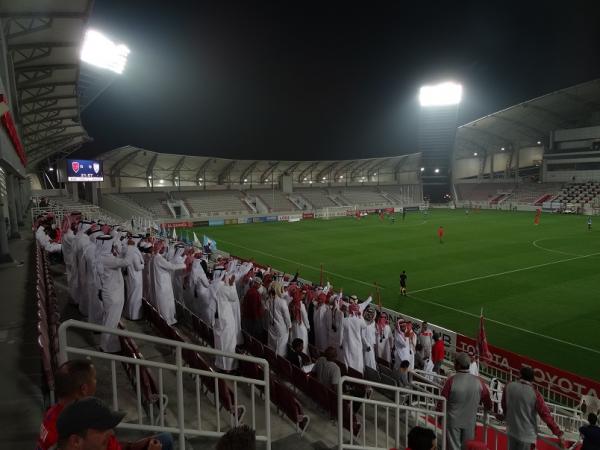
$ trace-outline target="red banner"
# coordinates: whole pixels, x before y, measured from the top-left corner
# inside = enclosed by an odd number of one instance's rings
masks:
[[[164,223],[161,225],[165,228],[189,228],[193,227],[193,223],[190,221],[182,221],[180,222],[176,222]]]
[[[302,218],[305,219],[314,219],[315,217],[314,213],[312,212],[306,212],[302,213]]]
[[[522,366],[528,366],[534,368],[535,382],[541,386],[549,388],[555,391],[561,392],[577,401],[580,401],[582,395],[596,394],[600,393],[600,383],[595,381],[549,365],[525,356],[521,355],[496,347],[492,345],[487,345],[492,356],[490,361],[485,363],[493,367],[509,372],[517,374]],[[457,338],[456,351],[471,351],[476,352],[477,341],[464,335],[457,334]]]
[[[0,120],[7,133],[15,151],[24,167],[27,163],[27,158],[16,128],[11,114],[9,109],[0,115]],[[0,94],[0,102],[7,104],[7,98],[2,94]]]

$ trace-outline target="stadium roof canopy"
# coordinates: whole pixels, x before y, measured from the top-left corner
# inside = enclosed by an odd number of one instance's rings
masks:
[[[93,0],[0,0],[0,16],[7,45],[8,58],[13,70],[15,88],[10,96],[13,104],[13,109],[28,160],[28,165],[33,168],[45,159],[72,152],[89,139],[81,124],[79,100],[77,88],[80,66],[79,54],[85,27],[92,8]]]
[[[328,161],[286,161],[242,160],[158,153],[126,145],[103,154],[98,158],[104,160],[104,173],[114,180],[118,178],[135,178],[147,180],[162,180],[166,185],[185,184],[199,185],[204,183],[217,184],[269,184],[283,174],[292,174],[294,183],[327,182],[343,180],[353,181],[370,180],[379,173],[389,175],[385,178],[395,178],[400,173],[417,171],[421,160],[419,153],[391,157],[364,159]]]
[[[497,152],[526,147],[539,145],[547,143],[550,132],[557,129],[573,128],[600,124],[600,78],[591,81],[553,92],[508,108],[486,116],[461,126],[457,130],[455,146],[455,158],[470,157],[476,152]]]

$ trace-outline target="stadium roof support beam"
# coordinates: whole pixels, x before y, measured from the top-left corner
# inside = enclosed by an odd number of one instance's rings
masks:
[[[257,160],[251,163],[241,172],[239,180],[239,184],[243,184],[245,179],[247,179],[248,174],[250,174],[259,163],[261,161]]]
[[[219,184],[223,185],[225,180],[230,181],[230,175],[232,171],[236,164],[236,160],[231,160],[223,169],[218,175],[217,179]]]
[[[28,164],[34,166],[42,161],[47,158],[57,153],[61,153],[65,156],[71,153],[80,147],[84,143],[81,141],[79,141],[61,148],[58,146],[50,148],[48,151],[40,153],[33,158],[28,160]]]
[[[155,187],[154,186],[154,182],[153,171],[158,157],[158,153],[155,153],[150,162],[147,168],[146,173],[146,178],[147,186],[151,188]]]
[[[348,162],[347,162],[337,169],[334,174],[334,178],[339,178],[339,175],[342,173],[346,174],[347,173],[347,169],[349,168],[356,163],[357,163],[357,160],[353,160]]]
[[[327,165],[320,171],[318,173],[316,178],[320,181],[326,174],[331,175],[332,171],[335,166],[339,164],[339,161],[336,161]],[[331,181],[332,176],[328,176],[328,181]]]
[[[356,175],[363,171],[365,167],[372,163],[372,159],[368,159],[359,164],[358,166],[354,168],[351,172],[350,179],[354,179]]]
[[[43,133],[59,129],[64,130],[67,128],[79,127],[82,125],[78,123],[68,124],[61,124],[60,121],[56,120],[57,123],[47,127],[43,127],[31,132],[25,133],[23,135],[23,139],[27,139],[29,137],[35,135],[39,133]]]
[[[287,175],[293,175],[295,169],[302,163],[299,161],[292,164],[285,169],[284,172]]]
[[[548,116],[553,118],[557,122],[557,126],[565,125],[571,123],[571,120],[562,115],[543,107],[537,105],[525,103],[521,105],[524,108],[530,108],[536,111],[538,111]]]
[[[280,163],[278,160],[277,162],[273,162],[265,171],[264,170],[260,177],[260,184],[265,183],[267,179],[271,176]]]
[[[117,179],[119,179],[119,193],[121,185],[120,181],[121,173],[122,168],[128,164],[137,156],[140,151],[139,148],[123,157],[114,163],[111,168],[111,172],[110,176],[111,182],[111,186],[115,188]]]
[[[31,126],[49,122],[52,121],[61,120],[59,121],[68,120],[79,121],[80,117],[77,115],[66,116],[58,117],[55,115],[50,116],[52,117],[45,117],[39,120],[32,121],[27,123],[24,123],[20,126],[25,127],[29,127]]]
[[[314,161],[307,165],[307,167],[303,170],[302,170],[298,176],[297,181],[298,179],[298,183],[301,183],[306,174],[310,172],[316,167],[318,166],[319,162],[320,161]]]
[[[61,135],[55,136],[50,137],[36,142],[36,146],[32,148],[27,149],[27,153],[30,154],[35,153],[38,149],[42,148],[48,144],[53,142],[59,140],[78,137],[87,135],[83,131],[81,132],[69,133]]]
[[[172,173],[172,180],[173,186],[179,185],[180,187],[181,181],[181,177],[180,172],[183,165],[186,159],[186,156],[182,156],[178,161],[175,166]]]
[[[205,184],[206,180],[205,173],[206,169],[211,161],[214,159],[208,158],[201,164],[196,173],[196,181],[199,186],[201,181]]]
[[[394,178],[397,182],[398,180],[398,175],[403,166],[407,163],[409,158],[407,157],[402,157],[394,167],[393,174],[394,172]]]

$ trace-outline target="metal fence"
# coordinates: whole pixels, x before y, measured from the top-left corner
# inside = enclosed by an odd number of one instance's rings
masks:
[[[119,410],[119,397],[117,371],[118,362],[133,368],[137,415],[137,422],[122,422],[118,427],[133,430],[156,432],[171,432],[179,435],[179,448],[185,450],[185,436],[219,437],[227,431],[221,423],[220,410],[228,408],[223,393],[233,392],[229,409],[233,411],[230,417],[230,426],[236,426],[240,424],[243,415],[240,411],[250,410],[250,424],[256,431],[256,440],[265,442],[266,449],[269,450],[271,445],[269,365],[266,360],[245,355],[222,352],[215,349],[119,329],[114,329],[74,320],[67,320],[59,327],[59,363],[66,362],[71,355],[95,358],[108,362],[110,367],[112,394],[112,407]],[[68,338],[71,330],[107,333],[168,348],[174,357],[174,362],[161,362],[95,351],[89,348],[70,345]],[[224,356],[238,360],[256,364],[262,367],[263,379],[255,379],[215,372],[210,369],[202,370],[186,366],[184,356],[186,351],[211,356]],[[154,409],[146,415],[143,406],[142,389],[143,383],[142,374],[146,369],[155,373],[157,396],[158,417],[154,416]],[[174,386],[165,382],[166,377],[175,379],[176,400],[175,405],[174,423],[169,424],[165,418],[167,405],[165,390]],[[261,429],[257,429],[257,396],[259,402],[264,403],[264,422]],[[216,429],[209,429],[203,421],[203,417],[214,415],[216,421]],[[249,404],[243,405],[239,398],[242,391],[249,397]],[[211,405],[205,397],[208,393],[212,393],[213,401]],[[188,390],[184,389],[184,379],[187,383]]]
[[[446,427],[444,418],[446,413],[446,399],[438,395],[360,379],[344,376],[337,385],[338,415],[338,449],[356,450],[360,449],[373,450],[407,447],[407,437],[411,428],[417,425],[432,428],[438,437],[438,449],[446,450]],[[352,414],[357,415],[360,420],[360,432],[356,434]],[[366,397],[357,393],[367,391]],[[344,428],[349,429],[349,433],[344,432]]]

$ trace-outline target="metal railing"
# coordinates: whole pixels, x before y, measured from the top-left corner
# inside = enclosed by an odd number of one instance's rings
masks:
[[[74,320],[66,320],[59,328],[59,363],[68,361],[69,354],[95,358],[110,362],[112,394],[112,408],[119,409],[119,396],[117,382],[117,362],[133,366],[135,370],[136,401],[138,418],[136,423],[123,421],[118,427],[128,429],[155,432],[167,432],[179,434],[179,448],[185,450],[185,436],[219,437],[225,433],[221,424],[220,411],[222,407],[228,407],[220,397],[224,391],[222,383],[233,384],[231,426],[238,426],[241,422],[240,411],[248,409],[246,405],[241,405],[239,395],[243,386],[249,387],[249,397],[252,428],[256,430],[256,439],[265,442],[267,450],[271,447],[269,364],[266,360],[245,355],[223,352],[210,348],[119,329],[114,329]],[[174,363],[153,361],[92,350],[88,347],[77,347],[68,344],[68,331],[73,329],[94,332],[100,332],[147,342],[169,348],[175,359]],[[195,352],[212,356],[223,356],[256,364],[262,366],[263,379],[255,379],[186,367],[184,352]],[[156,371],[158,381],[158,400],[160,415],[156,425],[153,420],[144,424],[140,373],[142,368]],[[165,388],[173,387],[164,381],[167,376],[175,376],[176,402],[175,425],[168,425],[162,412],[166,409],[165,398]],[[206,393],[212,390],[214,397],[213,413],[216,420],[216,430],[210,430],[203,426],[202,414],[206,414],[206,407],[201,400],[204,385]],[[264,431],[256,429],[257,412],[255,397],[263,393],[264,409]],[[187,374],[192,381],[191,392],[185,390],[184,378]],[[193,408],[186,408],[184,400],[194,396]]]
[[[353,450],[363,449],[376,450],[406,447],[408,433],[412,427],[418,425],[430,428],[438,435],[439,449],[446,450],[446,426],[444,418],[446,413],[446,399],[442,396],[346,376],[343,376],[337,386],[338,416],[337,424],[338,430],[338,450],[348,449]],[[360,425],[360,433],[355,434],[353,414],[361,418]],[[372,394],[366,396],[352,395],[352,390],[359,387],[358,391],[366,390]],[[346,414],[349,431],[349,439],[345,439],[344,426]],[[373,430],[367,430],[367,425],[372,426]],[[351,392],[346,392],[345,385],[349,388]]]

